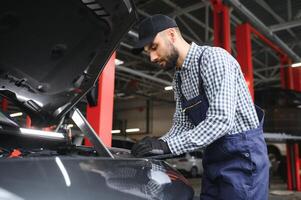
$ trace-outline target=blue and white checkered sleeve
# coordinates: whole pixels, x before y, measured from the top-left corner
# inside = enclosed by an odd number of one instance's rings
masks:
[[[175,96],[176,105],[176,109],[173,118],[173,124],[170,130],[164,135],[159,139],[161,139],[165,141],[167,141],[171,138],[177,135],[194,128],[194,126],[188,119],[188,118],[182,110],[181,102],[177,92],[176,85],[174,81],[173,85]]]
[[[167,140],[171,152],[175,154],[179,154],[199,148],[207,146],[217,139],[228,133],[234,125],[234,119],[237,99],[236,97],[237,87],[235,78],[238,72],[237,66],[232,63],[236,60],[227,52],[221,48],[214,47],[204,53],[203,57],[204,61],[202,67],[203,78],[206,94],[209,101],[209,107],[207,112],[206,119],[193,129],[181,132],[181,133]]]

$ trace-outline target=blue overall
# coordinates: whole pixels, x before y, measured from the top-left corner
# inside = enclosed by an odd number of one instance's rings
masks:
[[[260,125],[255,129],[232,135],[225,135],[206,147],[203,159],[203,164],[204,172],[202,178],[202,189],[200,197],[201,200],[222,200],[268,200],[269,163],[266,144],[264,140],[262,127],[264,119],[264,113],[259,107],[255,106]],[[180,74],[178,74],[177,81],[181,99],[182,107],[191,122],[196,126],[206,118],[206,113],[208,109],[209,105],[202,83],[201,77],[199,74],[199,95],[192,99],[188,100],[184,97],[181,87],[181,79]]]

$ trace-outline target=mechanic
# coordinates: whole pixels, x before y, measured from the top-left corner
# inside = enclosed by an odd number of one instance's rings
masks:
[[[264,113],[260,108],[254,105],[242,72],[238,63],[226,50],[218,47],[200,46],[193,42],[190,44],[184,40],[175,21],[167,16],[159,14],[145,18],[139,25],[139,40],[135,47],[136,52],[140,52],[144,49],[149,54],[151,62],[157,63],[165,70],[175,69],[173,85],[176,103],[176,108],[173,119],[173,124],[168,133],[158,139],[151,137],[145,137],[134,145],[131,152],[136,158],[156,154],[180,154],[201,148],[205,148],[203,160],[204,173],[202,177],[202,188],[200,199],[249,199],[264,200],[268,199],[269,164],[266,145],[263,136],[263,127]]]

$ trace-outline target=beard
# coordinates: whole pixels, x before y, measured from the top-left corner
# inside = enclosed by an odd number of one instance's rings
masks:
[[[179,57],[179,53],[175,47],[171,44],[170,45],[170,53],[167,57],[166,59],[166,63],[164,67],[164,71],[168,71],[174,69],[176,66],[177,61]]]

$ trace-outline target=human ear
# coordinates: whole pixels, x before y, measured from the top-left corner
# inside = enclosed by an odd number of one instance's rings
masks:
[[[176,40],[176,34],[174,29],[171,28],[167,30],[167,34],[173,44]]]

